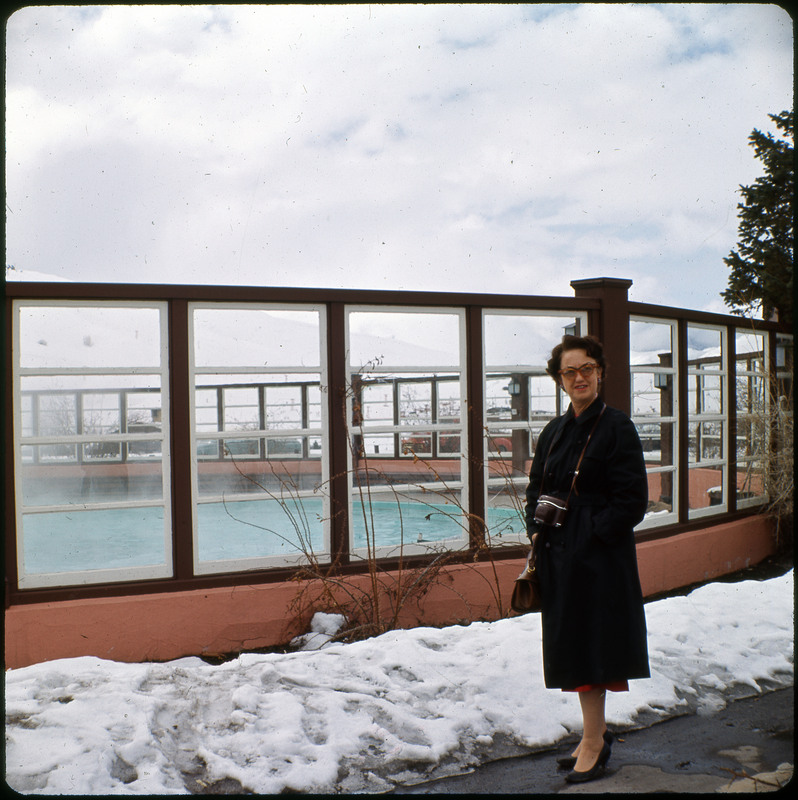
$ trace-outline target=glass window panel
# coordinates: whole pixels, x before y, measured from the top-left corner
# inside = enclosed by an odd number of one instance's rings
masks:
[[[373,425],[394,425],[394,417],[393,383],[367,382],[362,385],[360,396],[360,408],[362,416],[362,422],[364,426]]]
[[[495,454],[508,454],[512,455],[514,447],[513,444],[514,440],[521,444],[521,448],[528,452],[529,450],[529,430],[504,429],[491,426],[490,430],[486,435],[489,453]]]
[[[79,510],[23,515],[23,552],[24,574],[29,579],[41,574],[60,573],[65,583],[70,581],[69,573],[84,573],[90,570],[114,570],[151,566],[166,566],[164,509],[160,506],[117,509]]]
[[[455,455],[459,456],[461,453],[461,437],[458,431],[447,431],[436,433],[437,441],[437,451],[440,456]]]
[[[645,365],[667,367],[673,367],[673,350],[674,328],[672,323],[647,320],[630,320],[630,363],[634,366],[641,366]]]
[[[199,308],[193,309],[194,362],[197,367],[249,367],[255,365],[265,365],[269,367],[320,367],[321,334],[319,310],[261,308]]]
[[[203,433],[215,430],[213,396],[210,392],[215,390],[201,390],[204,406],[196,408],[197,455],[204,460],[222,457],[234,459],[263,457],[264,447],[268,457],[305,457],[318,458],[321,450],[321,430],[309,435],[299,435],[301,431],[308,431],[320,427],[322,415],[319,376],[303,375],[303,385],[274,385],[271,381],[272,376],[253,376],[257,384],[244,393],[241,387],[236,387],[235,399],[240,400],[239,405],[232,407],[226,427],[227,435],[217,438],[203,438]],[[259,411],[257,404],[246,403],[246,399],[257,400],[262,389],[265,399],[267,436],[241,436],[246,430],[261,431],[260,424],[255,416]],[[306,407],[312,397],[317,399],[313,411]],[[229,389],[221,389],[227,398]],[[262,383],[265,377],[270,383]]]
[[[301,386],[278,386],[268,385],[265,390],[266,416],[267,425],[268,429],[283,428],[297,428],[302,426],[303,414]]]
[[[121,433],[161,433],[162,402],[161,393],[157,390],[158,376],[70,376],[79,387],[69,391],[61,390],[65,376],[43,376],[39,378],[25,378],[22,382],[23,436],[58,437],[82,434],[89,435],[120,434],[120,422],[123,405],[127,410],[126,417],[127,429]],[[132,377],[140,378],[140,383],[152,385],[152,389],[147,391],[134,390],[130,385]],[[97,384],[108,384],[110,380],[118,386],[114,391],[102,392],[97,389]],[[41,387],[49,383],[53,388],[49,391],[43,388],[29,389],[34,385]]]
[[[152,432],[160,427],[162,416],[162,406],[161,395],[159,391],[150,391],[146,392],[127,392],[125,396],[127,409],[127,418],[128,432]],[[141,430],[137,430],[141,425]]]
[[[132,441],[127,445],[128,457],[129,460],[140,460],[145,459],[147,460],[160,459],[162,454],[162,444],[161,440],[153,440],[149,441]]]
[[[197,389],[195,393],[195,425],[198,431],[216,431],[220,430],[218,408],[218,391],[215,389]]]
[[[437,381],[436,385],[437,395],[437,422],[460,422],[461,406],[460,385],[458,380],[450,380],[448,381]]]
[[[735,332],[735,350],[738,361],[738,366],[740,361],[747,362],[758,365],[756,368],[759,372],[764,370],[764,346],[765,338],[763,334],[752,331],[738,329]]]
[[[22,437],[29,437],[35,435],[34,419],[34,397],[30,394],[22,394],[20,398],[20,410],[21,420],[20,433]]]
[[[351,309],[348,314],[349,362],[353,374],[353,455],[350,479],[352,502],[351,533],[354,550],[361,550],[369,541],[382,556],[397,555],[405,546],[418,553],[449,537],[464,541],[466,491],[462,483],[464,425],[461,412],[464,391],[460,371],[463,313]],[[378,425],[393,429],[379,433]]]
[[[82,446],[94,453],[88,463],[75,464],[75,446],[70,446],[71,459],[47,457],[51,446],[33,446],[35,462],[24,464],[22,468],[22,501],[25,507],[40,507],[70,505],[79,509],[86,505],[113,502],[126,502],[157,501],[163,499],[163,469],[160,461],[149,461],[143,464],[131,463],[118,463],[120,459],[119,446],[108,443],[93,443]]]
[[[270,456],[292,456],[301,457],[303,454],[303,443],[306,441],[304,437],[290,437],[286,438],[271,438],[266,441],[267,447],[267,454]]]
[[[740,460],[737,464],[737,500],[749,500],[755,498],[763,498],[766,496],[765,485],[765,462],[758,460]]]
[[[452,430],[433,433],[428,431],[409,433],[400,435],[402,453],[406,455],[433,455],[433,441],[436,445],[435,456],[442,456],[461,455],[461,435],[459,430]]]
[[[60,462],[64,461],[71,462],[77,461],[77,446],[73,444],[54,444],[33,448],[34,458],[38,457],[39,461],[44,462]]]
[[[743,506],[757,500],[763,500],[765,495],[764,466],[768,457],[768,436],[769,400],[767,391],[765,338],[763,334],[737,328],[735,336],[736,356],[734,365],[737,413],[735,451],[737,462],[737,502]]]
[[[516,543],[526,540],[523,513],[524,493],[535,445],[540,432],[547,422],[567,408],[567,399],[545,370],[553,348],[566,333],[582,334],[586,329],[586,316],[566,314],[538,314],[513,311],[505,313],[491,311],[483,314],[485,364],[485,430],[484,441],[486,488],[486,507],[488,534],[491,544]]]
[[[223,451],[222,450],[222,444],[220,441],[215,439],[211,440],[198,438],[196,441],[196,456],[201,459],[206,459],[210,458],[214,459],[218,459]]]
[[[432,400],[431,383],[427,382],[421,383],[400,382],[398,386],[399,394],[399,424],[410,425],[429,424],[432,420]]]
[[[55,393],[51,394],[38,394],[37,399],[38,436],[66,436],[78,434],[77,421],[78,417],[77,408],[77,395],[73,393]]]
[[[758,416],[750,416],[744,417],[738,416],[737,423],[736,454],[738,458],[753,457],[763,458],[766,456],[768,443],[766,419]]]
[[[710,508],[725,505],[726,501],[723,488],[724,482],[724,470],[721,465],[710,467],[694,467],[689,470],[689,506],[691,510]]]
[[[202,461],[198,465],[199,495],[200,499],[229,498],[235,495],[261,495],[263,499],[289,496],[294,492],[317,492],[322,484],[322,466],[319,459],[320,449],[312,459],[283,458],[283,455],[296,456],[297,452],[282,453],[268,460],[250,460],[240,461],[236,459],[213,462]],[[277,450],[289,449],[288,443],[295,440],[278,440]]]
[[[233,459],[258,457],[260,454],[260,440],[257,438],[238,438],[226,437],[220,440],[220,446],[221,446],[225,457]]]
[[[689,427],[688,452],[690,461],[695,463],[708,460],[717,460],[723,458],[723,424],[719,421],[691,423]]]
[[[147,367],[158,368],[161,362],[160,341],[160,309],[135,307],[123,304],[97,304],[21,305],[19,309],[20,339],[20,365],[25,368],[56,368],[64,370],[73,368],[134,367]]]
[[[721,368],[721,355],[722,333],[719,329],[688,325],[687,332],[687,341],[688,359],[691,365],[699,364],[705,369],[717,370]]]
[[[121,429],[120,424],[121,418],[120,395],[116,393],[112,394],[102,393],[85,393],[81,399],[82,415],[82,432],[86,434],[99,433],[119,433]]]
[[[349,336],[349,364],[359,372],[367,372],[381,368],[403,367],[450,366],[458,365],[460,361],[460,314],[405,311],[353,311],[348,314]]]
[[[723,409],[723,399],[722,377],[701,372],[690,377],[689,392],[689,406],[693,414],[722,413]]]
[[[526,313],[494,313],[486,312],[484,316],[484,346],[486,367],[534,365],[544,368],[554,346],[559,343],[566,332],[580,334],[584,326],[581,316],[565,315],[542,315]]]
[[[675,443],[676,425],[672,423],[659,423],[637,422],[636,426],[642,445],[646,462],[651,466],[673,466],[676,450]]]
[[[437,313],[426,311],[353,311],[348,314],[349,332],[349,365],[359,372],[370,372],[382,368],[391,370],[395,367],[453,366],[460,363],[460,336],[461,314]]]
[[[650,510],[656,512],[671,512],[674,510],[673,501],[675,490],[675,484],[676,474],[675,470],[665,470],[663,471],[650,471],[648,474],[649,502]],[[660,513],[656,516],[662,516]]]
[[[790,376],[792,375],[794,359],[794,337],[788,334],[776,333],[776,367],[779,378],[787,378],[791,380]]]
[[[428,431],[426,432],[420,431],[409,434],[404,434],[400,435],[401,452],[405,455],[430,456],[432,453],[432,442],[433,434]]]
[[[18,303],[20,365],[30,372],[20,378],[17,388],[23,420],[15,440],[21,456],[18,505],[18,543],[20,587],[28,588],[167,576],[171,570],[171,547],[166,545],[169,528],[169,471],[162,465],[164,401],[160,388],[165,371],[165,304],[142,306],[131,303],[26,303]],[[41,441],[31,444],[28,437],[38,437]]]
[[[508,390],[510,380],[508,376],[495,377],[491,375],[487,375],[485,383],[485,390],[486,412],[488,421],[508,420],[512,417],[511,402],[511,396]]]
[[[366,457],[374,455],[390,456],[395,454],[395,437],[392,435],[367,435],[362,438],[362,452]]]
[[[96,442],[82,445],[82,458],[83,462],[96,461],[121,461],[123,456],[123,447],[121,443],[105,442]]]
[[[767,384],[764,375],[745,375],[736,379],[736,399],[738,416],[757,415],[764,416],[767,412]]]
[[[40,393],[51,395],[62,393],[67,394],[83,393],[85,395],[95,392],[104,392],[115,393],[124,390],[128,396],[137,391],[147,394],[150,390],[160,390],[160,375],[144,373],[126,374],[82,374],[78,372],[66,372],[62,374],[28,375],[22,377],[20,384],[23,397],[31,394]],[[146,403],[148,408],[152,403]]]
[[[259,391],[257,387],[227,387],[222,390],[224,414],[224,427],[225,431],[234,430],[257,430],[261,429],[260,418]]]
[[[727,410],[724,341],[725,329],[709,326],[687,325],[688,386],[688,462],[690,466],[688,507],[691,513],[705,508],[721,510],[726,506],[727,477],[726,462]],[[706,480],[712,481],[710,486],[705,485]]]
[[[294,560],[298,558],[317,557],[325,551],[323,518],[324,514],[322,498],[316,497],[268,497],[264,495],[258,499],[224,503],[200,503],[197,508],[197,518],[199,571],[204,573],[222,568],[226,562],[233,562],[236,569],[254,568],[280,557]]]
[[[198,306],[193,309],[195,384],[195,433],[198,458],[196,474],[196,569],[200,574],[294,563],[312,553],[320,556],[328,547],[325,542],[328,513],[324,492],[323,446],[326,394],[322,393],[323,311],[309,308],[243,307],[213,308]],[[209,437],[218,427],[219,404],[222,410],[224,436]]]
[[[310,385],[306,387],[307,397],[307,402],[308,424],[312,427],[320,427],[322,419],[322,398],[321,387],[317,385]]]
[[[659,373],[635,372],[632,376],[632,394],[633,406],[632,413],[634,417],[663,416],[671,416],[673,406],[673,381]],[[658,387],[664,384],[664,388]]]
[[[275,558],[287,558],[293,561],[310,555],[319,556],[325,551],[325,531],[326,503],[322,490],[322,461],[280,459],[267,462],[260,461],[235,465],[223,462],[199,465],[199,486],[201,499],[219,497],[217,502],[200,502],[197,507],[197,548],[200,573],[207,573],[228,568],[244,569],[276,563]]]
[[[491,546],[501,546],[504,542],[511,544],[526,540],[526,529],[524,511],[524,493],[528,475],[518,471],[514,466],[512,451],[503,451],[490,459],[488,470],[487,519],[488,535]],[[496,453],[492,448],[499,446],[502,438],[500,431],[496,437],[498,441],[494,441],[489,444],[489,452]],[[529,436],[526,431],[508,432],[507,441],[512,444],[512,434]]]
[[[556,412],[556,406],[559,390],[551,377],[547,375],[543,376],[529,376],[529,382],[530,402],[529,400],[530,418],[534,419],[549,416],[553,416]]]
[[[457,547],[463,545],[467,539],[468,520],[460,503],[460,492],[442,488],[433,492],[423,492],[411,485],[407,488],[386,491],[372,490],[367,494],[357,495],[353,498],[352,515],[353,547],[357,550],[363,550],[369,545],[373,548],[379,548],[383,554],[397,556],[407,549],[417,551],[419,547],[434,547],[446,540],[449,547]],[[420,472],[417,477],[422,481],[430,480],[431,476]]]

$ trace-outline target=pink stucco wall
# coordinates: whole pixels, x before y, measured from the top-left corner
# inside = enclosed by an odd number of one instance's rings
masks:
[[[187,655],[220,654],[284,643],[297,633],[303,632],[311,610],[310,605],[299,615],[292,608],[299,584],[288,582],[169,593],[20,605],[7,609],[5,619],[5,667],[16,668],[43,661],[85,655],[126,662],[171,659]],[[774,551],[769,522],[760,516],[748,518],[638,545],[638,559],[644,594],[650,595],[722,575],[758,562]],[[512,582],[523,566],[522,559],[446,567],[419,602],[406,605],[398,619],[401,626],[457,624],[472,620],[500,618],[508,605]],[[369,576],[350,579],[362,585]]]

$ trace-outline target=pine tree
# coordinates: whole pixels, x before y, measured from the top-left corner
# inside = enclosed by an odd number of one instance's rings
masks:
[[[777,115],[768,115],[781,133],[778,138],[755,129],[749,137],[749,142],[754,149],[756,158],[764,163],[765,173],[751,185],[739,187],[744,201],[738,205],[739,216],[738,245],[724,260],[730,271],[728,287],[721,295],[734,314],[749,314],[761,309],[763,319],[769,319],[775,311],[780,321],[791,325],[793,319],[794,162],[794,124],[792,111],[784,111]]]

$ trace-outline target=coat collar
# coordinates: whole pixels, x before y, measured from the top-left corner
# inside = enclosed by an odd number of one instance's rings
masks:
[[[563,425],[566,425],[570,420],[574,420],[577,425],[582,425],[589,421],[592,421],[601,411],[605,404],[599,395],[584,412],[578,416],[575,416],[572,405],[570,405],[564,416]]]
[[[549,448],[549,454],[554,449],[566,428],[573,422],[580,426],[589,421],[594,421],[597,416],[605,406],[605,404],[601,397],[597,397],[594,401],[582,414],[576,417],[571,404],[565,413],[560,417]]]

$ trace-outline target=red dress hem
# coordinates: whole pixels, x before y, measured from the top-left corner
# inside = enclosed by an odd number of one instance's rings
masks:
[[[628,681],[619,681],[615,682],[595,684],[587,684],[579,686],[573,689],[564,689],[561,691],[576,692],[585,692],[597,689],[601,689],[609,691],[620,692],[629,690]]]

